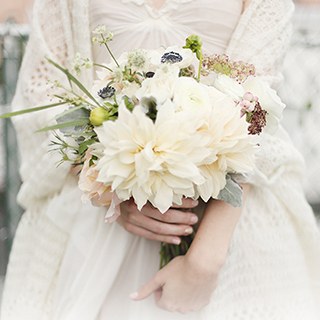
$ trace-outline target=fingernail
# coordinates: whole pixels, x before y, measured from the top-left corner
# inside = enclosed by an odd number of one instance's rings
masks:
[[[181,243],[181,239],[179,238],[173,238],[172,241],[173,244],[179,245]]]
[[[185,233],[187,234],[191,234],[193,232],[193,228],[191,227],[189,227],[185,229]]]
[[[190,220],[192,224],[193,223],[197,223],[198,221],[198,216],[194,215],[193,215]]]
[[[197,206],[199,204],[198,200],[193,200],[192,203],[193,206]]]
[[[138,296],[138,292],[133,292],[135,293],[131,293],[129,297],[132,299],[136,299]]]

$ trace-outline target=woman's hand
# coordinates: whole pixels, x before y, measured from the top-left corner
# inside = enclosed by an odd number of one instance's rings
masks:
[[[232,236],[242,212],[242,207],[235,208],[225,202],[216,200],[210,200],[206,207],[204,214],[194,239],[186,255],[177,257],[157,273],[154,278],[145,285],[136,293],[130,297],[135,300],[141,300],[154,293],[158,306],[169,311],[176,311],[184,313],[197,310],[209,303],[210,297],[217,283],[217,277],[226,260],[229,247]],[[249,186],[245,185],[243,187],[244,195],[243,203],[245,201],[246,195],[249,191]]]
[[[188,259],[188,256],[180,256],[175,258],[167,265],[162,269],[146,284],[137,292],[132,294],[131,297],[134,300],[142,300],[154,293],[155,299],[158,306],[168,311],[175,312],[185,313],[199,310],[200,309],[209,303],[211,295],[215,288],[217,281],[219,266],[210,268],[203,269],[195,263]]]
[[[190,235],[193,231],[192,225],[196,224],[198,220],[197,215],[188,210],[197,206],[198,202],[191,199],[184,199],[182,205],[170,208],[166,213],[162,214],[150,204],[144,206],[140,212],[132,199],[121,203],[121,215],[116,221],[125,228],[129,232],[147,239],[174,244],[179,244],[181,241],[180,236]],[[185,209],[183,211],[179,209]]]

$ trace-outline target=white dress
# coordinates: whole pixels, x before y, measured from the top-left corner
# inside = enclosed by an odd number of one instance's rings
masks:
[[[43,113],[37,117],[31,116],[15,122],[20,140],[22,155],[28,155],[23,162],[21,172],[24,182],[19,197],[26,210],[18,229],[10,260],[5,288],[1,320],[47,320],[107,320],[111,319],[128,320],[212,320],[320,320],[320,237],[314,216],[303,195],[300,181],[303,161],[281,129],[274,137],[266,135],[261,144],[256,173],[246,181],[252,185],[241,217],[232,239],[227,260],[219,276],[219,282],[209,305],[198,312],[185,315],[166,312],[156,307],[152,298],[139,302],[132,302],[128,296],[153,276],[158,269],[159,261],[159,243],[143,239],[128,233],[116,223],[104,224],[104,209],[98,209],[81,203],[76,179],[68,174],[69,166],[53,167],[54,157],[46,153],[48,140],[42,135],[34,137],[33,130],[51,118],[53,114]],[[274,56],[264,56],[264,50],[260,50],[261,36],[267,45],[274,37],[265,26],[276,32],[278,41],[286,33],[287,13],[292,10],[291,1],[255,0],[238,25],[241,12],[241,0],[174,0],[166,2],[160,10],[155,10],[147,0],[92,0],[89,12],[85,0],[69,1],[74,5],[68,8],[65,1],[42,0],[37,2],[36,10],[43,14],[36,17],[36,37],[30,41],[41,40],[47,44],[37,50],[53,49],[60,61],[74,52],[74,48],[85,48],[82,43],[88,39],[88,33],[77,31],[90,15],[92,28],[99,23],[106,23],[115,34],[115,39],[111,44],[116,53],[135,47],[152,47],[161,45],[182,44],[183,39],[192,32],[202,36],[208,51],[235,53],[241,38],[246,42],[238,56],[247,58],[259,65],[261,74],[273,75],[273,64],[281,55],[282,50],[273,50]],[[22,76],[14,105],[16,109],[41,86],[41,79],[35,79],[36,86],[28,85],[29,78]],[[54,9],[51,14],[62,20],[64,28],[52,28],[59,37],[52,39],[44,36],[49,17],[45,13],[49,2]],[[41,57],[33,66],[31,53],[36,51],[30,49],[22,70],[27,74],[43,66]],[[62,54],[64,48],[59,44],[62,37],[69,37],[73,31],[73,45],[66,41],[67,54]],[[272,27],[275,16],[286,31]],[[71,11],[74,21],[70,21],[67,9]],[[98,60],[104,58],[95,51]],[[261,16],[264,11],[268,17]]]

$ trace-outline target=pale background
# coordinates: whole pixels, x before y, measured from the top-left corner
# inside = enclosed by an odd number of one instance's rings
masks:
[[[0,22],[5,22],[8,18],[12,18],[16,20],[17,22],[22,23],[27,23],[29,19],[31,11],[33,0],[0,0]]]
[[[1,296],[3,281],[8,255],[9,248],[8,241],[8,233],[6,224],[8,220],[4,211],[3,200],[5,190],[4,181],[4,175],[5,169],[4,165],[3,130],[2,121],[0,121],[0,195],[0,262],[0,304],[1,302]],[[33,0],[0,0],[0,26],[9,19],[13,19],[15,21],[20,24],[27,25],[31,18]],[[0,69],[2,64],[3,58],[3,53],[0,49]],[[0,113],[2,112],[0,106]],[[1,95],[1,89],[0,92]]]

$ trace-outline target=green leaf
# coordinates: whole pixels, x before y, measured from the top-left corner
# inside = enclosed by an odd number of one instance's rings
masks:
[[[227,175],[226,180],[227,178],[227,182],[225,188],[221,190],[217,198],[217,199],[222,200],[228,203],[234,207],[240,207],[242,204],[242,189],[240,185],[234,180],[232,178],[230,175]]]
[[[79,145],[79,150],[78,150],[80,155],[84,153],[88,148],[91,145],[97,141],[95,139],[91,139],[89,140],[88,140],[84,142]]]
[[[134,103],[132,102],[128,96],[124,96],[123,99],[126,107],[129,111],[133,111],[134,107]]]
[[[76,106],[78,107],[73,107],[69,108],[63,112],[61,113],[56,116],[56,119],[60,118],[60,119],[67,115],[68,115],[81,109],[88,110],[82,106]],[[88,112],[89,114],[89,111]]]
[[[78,119],[78,120],[61,123],[54,125],[42,128],[42,129],[35,131],[38,132],[44,132],[52,130],[61,129],[72,127],[80,126],[84,126],[89,123],[87,119]]]
[[[51,108],[58,106],[64,105],[67,103],[65,102],[59,102],[61,103],[56,103],[48,105],[31,108],[19,110],[14,112],[8,113],[1,115],[0,114],[0,119],[10,118],[11,117],[18,116],[24,114],[35,112]]]
[[[85,87],[77,78],[70,73],[68,69],[64,68],[52,60],[48,58],[47,59],[49,63],[50,63],[65,74],[67,76],[68,80],[72,82],[76,85],[77,85],[79,89],[83,91],[87,96],[89,98],[99,106],[100,106],[99,102],[97,101]]]

